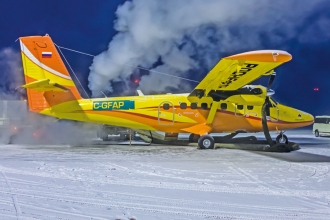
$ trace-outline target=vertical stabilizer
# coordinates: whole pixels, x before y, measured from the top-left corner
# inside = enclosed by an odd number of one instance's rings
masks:
[[[81,97],[74,83],[61,58],[51,38],[47,35],[45,36],[37,36],[21,37],[20,41],[22,60],[24,70],[25,80],[27,85],[44,85],[45,80],[49,86],[37,88],[31,86],[27,87],[27,92],[30,111],[39,112],[47,108],[69,101],[81,99]],[[63,91],[60,91],[56,88],[62,88]]]

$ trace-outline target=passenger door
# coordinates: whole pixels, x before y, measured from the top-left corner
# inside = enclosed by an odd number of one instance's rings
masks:
[[[160,103],[158,107],[158,124],[164,126],[170,126],[174,124],[174,120],[175,110],[173,103],[168,101],[163,101],[165,102]]]

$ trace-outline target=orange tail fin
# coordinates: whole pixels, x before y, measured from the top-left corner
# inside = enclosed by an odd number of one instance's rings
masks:
[[[39,36],[21,37],[20,41],[22,60],[26,84],[24,87],[27,89],[28,100],[30,111],[39,112],[47,108],[55,106],[64,102],[82,99],[62,60],[51,38],[47,35],[45,36]]]

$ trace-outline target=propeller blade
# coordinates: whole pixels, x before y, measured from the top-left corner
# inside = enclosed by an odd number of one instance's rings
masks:
[[[273,83],[276,76],[276,75],[275,71],[272,75],[271,73],[268,83],[267,90],[271,90],[270,89]]]
[[[268,89],[267,92],[267,96],[271,96],[275,94],[275,91],[271,89]]]

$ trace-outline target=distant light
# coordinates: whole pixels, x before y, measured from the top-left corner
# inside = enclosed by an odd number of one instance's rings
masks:
[[[319,91],[319,89],[320,88],[316,87],[315,86],[314,91]]]
[[[139,80],[137,79],[133,82],[138,83],[139,83]]]
[[[17,127],[14,127],[14,130],[17,130]]]

